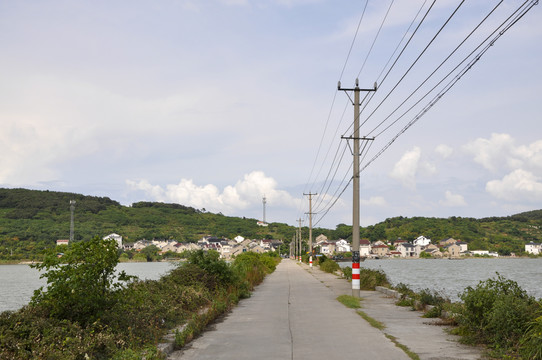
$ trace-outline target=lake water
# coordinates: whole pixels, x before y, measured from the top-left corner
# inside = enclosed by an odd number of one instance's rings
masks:
[[[542,258],[470,258],[457,260],[439,259],[399,259],[377,260],[367,260],[361,263],[360,267],[370,269],[383,270],[393,285],[401,283],[408,285],[414,291],[425,289],[435,290],[454,301],[459,299],[458,294],[464,291],[467,286],[475,286],[481,281],[496,277],[498,273],[508,279],[514,280],[531,295],[538,299],[542,299]],[[351,263],[340,263],[341,266],[351,266]]]
[[[46,285],[46,279],[39,279],[40,273],[36,270],[27,265],[0,265],[0,312],[8,310],[17,310],[29,302],[33,294],[34,290]],[[158,279],[176,266],[176,263],[162,262],[151,262],[149,263],[121,263],[116,267],[120,271],[124,270],[129,275],[133,275],[137,276],[141,279],[147,279],[154,280]]]
[[[431,259],[409,259],[367,260],[361,264],[361,268],[379,269],[384,271],[393,285],[404,283],[414,290],[418,291],[426,288],[437,291],[455,301],[459,300],[457,295],[468,286],[475,286],[480,281],[496,277],[496,272],[509,279],[516,281],[520,286],[538,299],[542,299],[542,259],[522,259],[500,258],[494,259],[474,258],[461,260]],[[39,272],[26,265],[0,265],[0,311],[11,310],[16,310],[29,302],[35,289],[46,285],[45,279],[39,279]],[[124,270],[127,274],[137,276],[142,279],[156,280],[175,267],[177,263],[159,262],[151,263],[122,263],[118,265],[118,270]],[[351,263],[341,263],[340,266],[351,266]]]

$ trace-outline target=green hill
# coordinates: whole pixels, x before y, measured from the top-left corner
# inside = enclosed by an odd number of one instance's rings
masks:
[[[128,207],[106,197],[96,197],[70,193],[21,189],[0,189],[0,259],[35,259],[44,248],[54,246],[56,239],[69,239],[70,217],[70,200],[76,200],[75,221],[75,241],[81,241],[115,232],[121,234],[126,242],[133,242],[142,239],[174,239],[180,241],[196,241],[206,235],[231,238],[240,235],[249,238],[271,238],[284,240],[287,245],[293,237],[297,228],[281,223],[272,223],[267,227],[257,226],[257,219],[231,217],[202,211],[182,205],[151,202],[137,202]],[[504,217],[497,217],[480,219],[453,217],[447,219],[418,217],[409,218],[403,217],[390,218],[376,225],[361,229],[361,237],[372,240],[393,240],[400,238],[410,241],[421,235],[431,238],[435,242],[450,237],[469,242],[469,249],[485,249],[499,252],[504,255],[523,251],[525,243],[531,241],[539,242],[542,237],[542,209]],[[351,226],[340,224],[334,229],[313,229],[313,237],[324,234],[330,239],[351,239]],[[308,227],[303,227],[303,239],[308,238]]]

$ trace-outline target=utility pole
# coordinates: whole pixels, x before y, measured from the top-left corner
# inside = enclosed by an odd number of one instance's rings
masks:
[[[301,228],[301,224],[303,220],[301,218],[299,219],[298,220],[299,225],[298,230],[298,242],[299,257],[298,259],[300,263],[302,260],[302,238],[301,233],[302,235]]]
[[[70,235],[69,242],[72,243],[73,243],[74,239],[74,213],[76,201],[74,200],[70,200],[70,211],[71,215],[70,220]]]
[[[359,298],[360,296],[360,209],[360,159],[360,148],[359,141],[360,139],[368,141],[375,139],[373,138],[359,137],[359,123],[360,91],[377,91],[377,84],[375,83],[373,89],[359,89],[359,79],[356,79],[355,88],[351,89],[341,88],[340,80],[338,83],[338,90],[346,91],[351,101],[348,91],[354,91],[354,133],[352,138],[354,143],[353,150],[353,217],[352,250],[352,296]]]
[[[302,194],[309,197],[309,247],[310,255],[309,259],[310,267],[312,268],[313,253],[312,238],[312,196],[314,195],[318,195],[317,193],[313,193],[309,192],[308,194]]]

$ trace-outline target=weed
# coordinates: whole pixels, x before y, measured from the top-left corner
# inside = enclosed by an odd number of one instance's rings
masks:
[[[360,303],[361,299],[350,295],[341,295],[336,299],[340,302],[347,307],[351,308],[356,309],[361,307]]]

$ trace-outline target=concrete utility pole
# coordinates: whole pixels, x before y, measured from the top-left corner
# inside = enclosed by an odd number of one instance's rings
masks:
[[[309,259],[310,267],[312,267],[313,248],[312,243],[312,196],[315,195],[319,195],[316,193],[312,193],[310,192],[307,194],[304,193],[305,196],[309,196],[309,247],[310,255]]]
[[[353,139],[354,146],[353,147],[353,210],[352,257],[352,296],[359,298],[360,296],[360,209],[360,169],[359,171],[360,163],[360,149],[359,140],[374,140],[374,138],[359,137],[359,118],[360,114],[359,110],[360,102],[360,91],[377,91],[377,84],[375,83],[373,89],[359,89],[359,80],[356,78],[356,86],[352,89],[341,88],[341,82],[338,83],[338,89],[346,92],[353,91],[354,93],[354,99],[353,103],[354,107],[354,136],[346,139]]]
[[[76,201],[74,200],[70,200],[70,211],[71,215],[70,220],[70,237],[69,239],[70,243],[73,243],[74,239],[74,213]]]
[[[298,259],[300,263],[302,260],[302,238],[301,233],[302,235],[301,228],[301,224],[303,220],[301,218],[299,219],[298,220],[299,225],[298,230],[298,245],[299,255]]]

